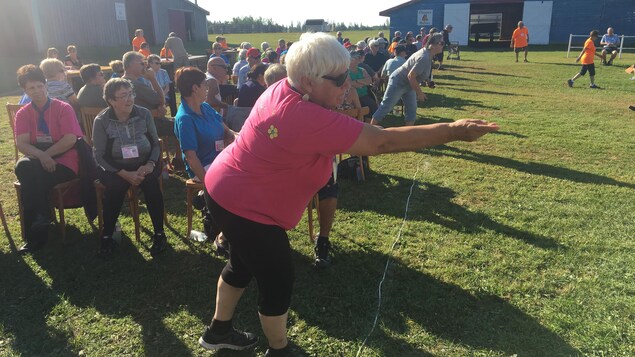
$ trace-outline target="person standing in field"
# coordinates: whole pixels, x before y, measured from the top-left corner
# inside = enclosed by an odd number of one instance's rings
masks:
[[[518,62],[518,55],[520,51],[524,51],[524,62],[528,62],[527,58],[528,50],[528,44],[529,40],[528,29],[524,25],[523,21],[518,21],[518,27],[514,30],[510,44],[510,48],[514,48],[516,58],[516,62]]]
[[[583,49],[579,55],[576,59],[576,63],[581,61],[582,67],[579,73],[578,73],[572,78],[567,81],[568,87],[573,87],[574,81],[589,72],[590,84],[590,88],[595,89],[600,89],[594,82],[595,71],[594,62],[594,56],[603,57],[596,53],[595,41],[599,38],[599,30],[592,30],[590,33],[590,36],[586,41]]]

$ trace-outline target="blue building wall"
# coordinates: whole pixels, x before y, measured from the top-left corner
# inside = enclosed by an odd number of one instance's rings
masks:
[[[635,36],[635,0],[552,0],[553,4],[550,34],[550,44],[567,43],[569,39],[569,34],[576,34],[580,35],[587,34],[595,28],[603,35],[608,27],[613,27],[618,35]],[[390,28],[391,36],[397,30],[403,32],[412,31],[417,35],[421,26],[417,25],[416,12],[421,9],[433,10],[433,26],[442,29],[444,25],[444,5],[471,2],[468,0],[424,0],[394,11],[390,13]],[[635,44],[635,40],[630,40],[631,44]],[[431,26],[426,26],[427,31]]]

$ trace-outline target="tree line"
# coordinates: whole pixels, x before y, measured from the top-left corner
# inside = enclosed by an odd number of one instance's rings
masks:
[[[265,33],[286,32],[302,32],[306,30],[305,24],[299,21],[295,22],[293,21],[288,25],[281,25],[275,22],[271,19],[266,19],[261,17],[255,18],[250,15],[245,17],[236,17],[229,21],[207,21],[208,33],[211,34]],[[348,25],[342,22],[336,23],[329,23],[330,31],[365,30],[381,30],[389,27],[389,20],[386,20],[386,24],[374,26],[369,26],[358,23],[349,23]]]

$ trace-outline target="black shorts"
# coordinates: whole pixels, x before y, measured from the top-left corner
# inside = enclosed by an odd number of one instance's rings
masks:
[[[617,51],[618,50],[617,47],[611,46],[607,46],[603,47],[603,51],[604,50],[608,52],[612,52],[611,53],[614,51]]]
[[[523,47],[516,47],[514,48],[514,52],[517,53],[524,51],[527,49],[527,46]]]
[[[439,53],[433,57],[433,61],[443,62],[444,57],[444,53],[443,51]]]
[[[580,73],[581,77],[585,75],[587,71],[589,72],[590,76],[594,76],[595,74],[595,67],[593,63],[592,64],[582,65],[582,67],[579,73]]]
[[[339,194],[339,187],[338,183],[334,183],[334,179],[332,174],[329,180],[326,185],[319,190],[318,193],[319,200],[321,200],[329,198],[333,198],[337,199]]]
[[[231,213],[219,205],[205,191],[205,199],[212,218],[224,234],[230,245],[230,257],[221,274],[224,281],[231,286],[238,288],[245,288],[253,277],[255,278],[258,286],[258,309],[261,314],[267,316],[280,316],[287,312],[290,305],[294,276],[294,272],[289,241],[286,232],[282,227],[258,223]]]

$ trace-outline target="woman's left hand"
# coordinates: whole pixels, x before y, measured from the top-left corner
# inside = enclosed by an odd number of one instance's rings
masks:
[[[154,168],[154,166],[148,163],[146,163],[146,164],[139,167],[136,172],[138,176],[143,177],[144,177],[152,172]]]

